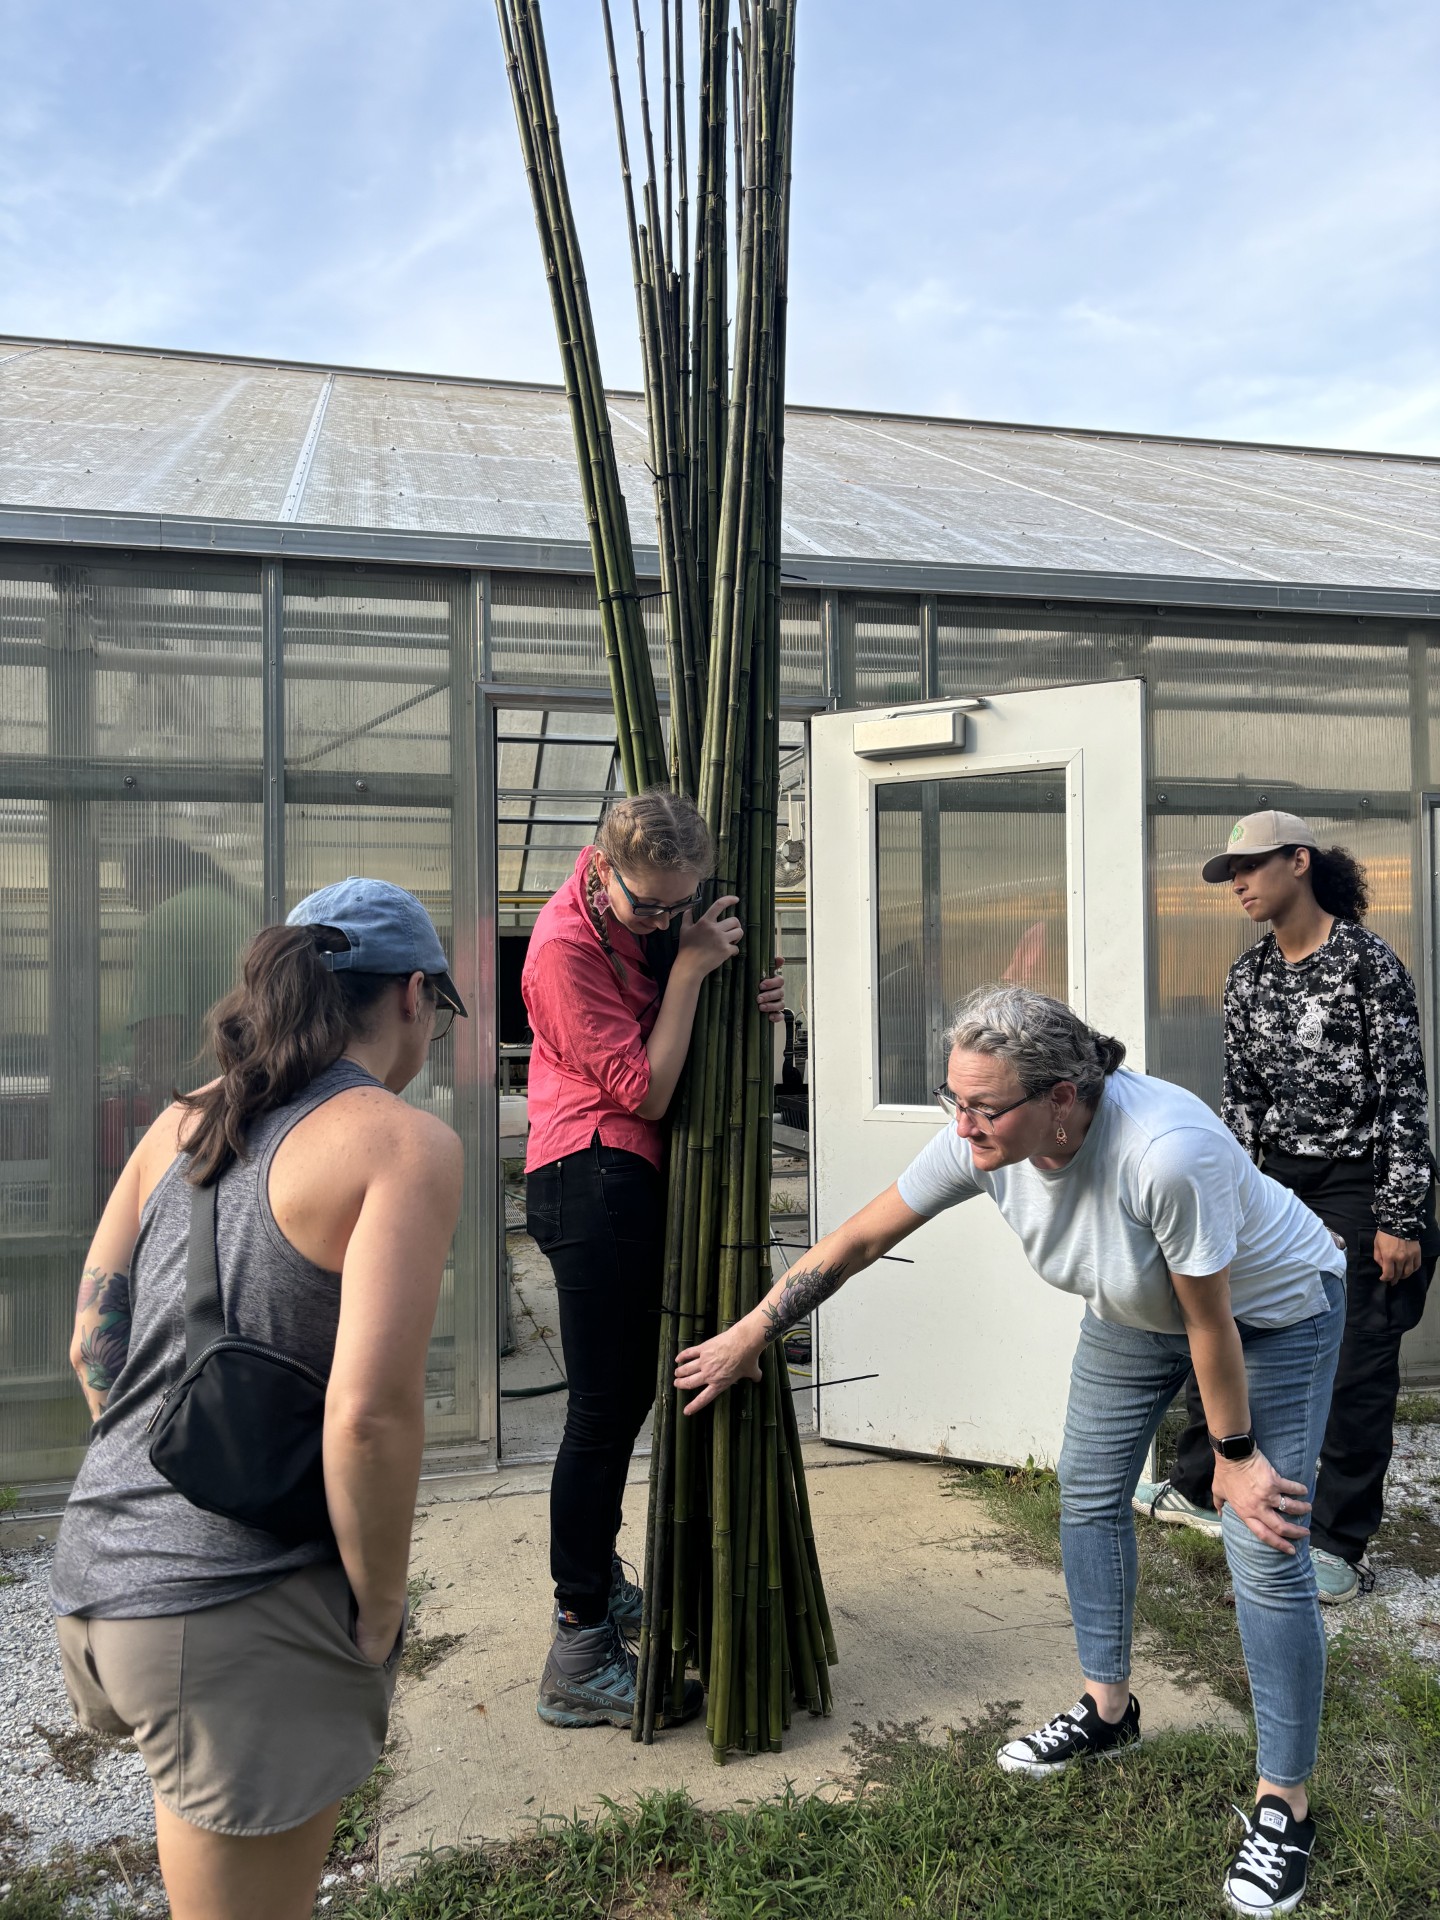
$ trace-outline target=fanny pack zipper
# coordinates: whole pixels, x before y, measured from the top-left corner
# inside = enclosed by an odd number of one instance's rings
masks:
[[[180,1392],[214,1354],[223,1350],[237,1350],[257,1354],[300,1375],[324,1391],[328,1385],[327,1380],[306,1364],[262,1343],[235,1336],[225,1335],[210,1344],[162,1396],[146,1425],[145,1433],[153,1432],[170,1399]]]

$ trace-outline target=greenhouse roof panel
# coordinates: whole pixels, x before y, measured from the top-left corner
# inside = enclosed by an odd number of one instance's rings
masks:
[[[552,388],[0,337],[0,507],[116,515],[147,514],[376,533],[417,533],[543,543],[584,541],[586,530],[565,394]],[[797,562],[821,559],[1426,591],[1440,589],[1440,460],[797,408],[787,416],[785,550]],[[646,420],[637,395],[613,394],[610,413],[636,546],[654,544]]]

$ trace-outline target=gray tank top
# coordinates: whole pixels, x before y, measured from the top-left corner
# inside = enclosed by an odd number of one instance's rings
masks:
[[[172,1162],[146,1202],[131,1265],[132,1328],[127,1357],[92,1437],[62,1520],[52,1572],[52,1598],[56,1613],[124,1619],[187,1612],[250,1595],[301,1567],[337,1557],[333,1542],[285,1546],[272,1535],[195,1507],[150,1465],[148,1424],[164,1392],[178,1380],[185,1367],[184,1306],[191,1192],[182,1154]],[[268,1179],[275,1152],[296,1124],[342,1090],[380,1084],[358,1064],[341,1058],[292,1101],[255,1121],[248,1135],[249,1158],[230,1167],[217,1186],[216,1232],[219,1276],[228,1330],[273,1345],[329,1377],[339,1317],[340,1276],[306,1261],[284,1238],[269,1207]]]

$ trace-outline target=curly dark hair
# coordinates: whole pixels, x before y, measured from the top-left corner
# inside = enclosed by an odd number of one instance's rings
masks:
[[[1357,924],[1363,922],[1370,905],[1369,890],[1364,868],[1345,847],[1336,845],[1324,850],[1314,847],[1307,848],[1310,857],[1309,876],[1316,901],[1322,911],[1340,920]],[[1287,846],[1283,850],[1288,856],[1297,851],[1295,846]]]

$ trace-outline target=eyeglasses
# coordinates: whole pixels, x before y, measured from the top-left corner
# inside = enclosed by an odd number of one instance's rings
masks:
[[[437,1005],[429,1044],[433,1045],[449,1033],[455,1018],[455,1009],[448,1005]]]
[[[632,911],[638,916],[644,918],[658,918],[663,916],[680,914],[695,906],[701,899],[700,888],[681,900],[669,903],[636,899],[617,869],[612,866],[611,871]]]
[[[967,1105],[960,1102],[948,1084],[935,1089],[933,1096],[947,1116],[956,1120],[963,1116],[992,1128],[997,1121],[1050,1089],[1045,1087],[999,1109]]]

